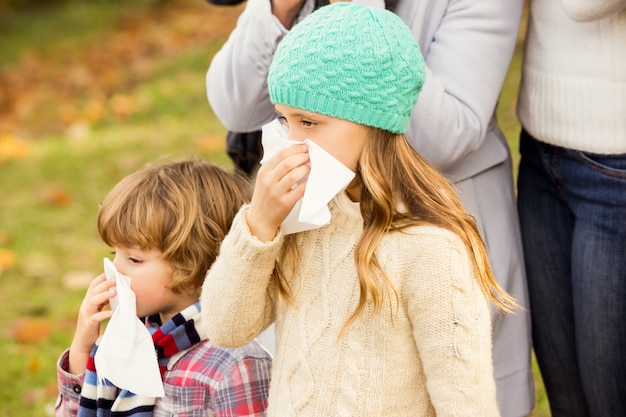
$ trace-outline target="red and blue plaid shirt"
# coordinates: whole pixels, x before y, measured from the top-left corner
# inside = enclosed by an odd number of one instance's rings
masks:
[[[172,357],[163,376],[165,396],[157,399],[154,408],[153,415],[158,417],[175,415],[183,417],[206,416],[224,417],[229,416],[265,416],[270,382],[272,356],[255,341],[241,348],[226,349],[218,348],[206,340]],[[59,360],[57,366],[59,397],[55,408],[57,417],[73,417],[77,415],[84,375],[72,375],[67,372],[69,365],[69,351],[65,351]]]

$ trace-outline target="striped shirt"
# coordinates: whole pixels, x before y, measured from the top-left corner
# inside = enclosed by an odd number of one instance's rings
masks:
[[[226,417],[231,416],[265,416],[265,411],[269,389],[272,357],[256,340],[240,348],[226,349],[219,348],[205,340],[189,349],[173,356],[168,363],[164,376],[164,385],[165,397],[157,398],[152,416],[161,417],[175,415],[183,417],[206,416]],[[55,408],[56,416],[73,417],[77,415],[84,374],[74,375],[67,372],[69,365],[69,349],[60,356],[57,366],[59,396]]]

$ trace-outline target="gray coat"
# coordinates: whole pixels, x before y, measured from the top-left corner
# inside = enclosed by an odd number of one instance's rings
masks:
[[[524,0],[399,0],[395,11],[410,27],[420,47],[426,62],[426,80],[411,119],[407,136],[415,149],[434,165],[451,177],[468,209],[476,218],[487,246],[496,280],[524,307],[528,306],[525,276],[512,176],[511,156],[506,141],[495,120],[494,113],[500,91],[515,47]],[[287,31],[272,14],[269,0],[249,0],[228,40],[214,58],[207,73],[206,82],[209,101],[215,113],[229,130],[243,132],[256,130],[276,116],[267,90],[266,77],[276,47]],[[521,311],[509,316],[493,313],[494,364],[498,399],[503,417],[520,417],[529,415],[534,403],[534,391],[531,367],[531,337],[529,311]],[[302,17],[312,11],[313,0],[307,0],[301,12]]]

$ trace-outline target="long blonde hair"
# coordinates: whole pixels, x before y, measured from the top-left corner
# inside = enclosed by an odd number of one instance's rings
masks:
[[[368,298],[372,300],[376,313],[381,310],[384,300],[392,295],[398,298],[395,289],[376,256],[375,251],[385,233],[421,224],[432,224],[449,230],[461,238],[470,253],[476,278],[483,293],[499,310],[508,313],[519,307],[513,298],[501,288],[493,276],[485,246],[473,217],[469,215],[448,179],[425,160],[411,147],[405,136],[372,127],[365,142],[357,168],[357,179],[362,183],[360,203],[360,208],[363,219],[363,231],[355,246],[355,259],[360,289],[359,302],[354,312],[343,327],[342,334],[365,309]],[[281,295],[290,298],[285,271],[279,267],[275,274],[278,289]],[[291,235],[287,237],[286,250],[295,255],[295,239]]]

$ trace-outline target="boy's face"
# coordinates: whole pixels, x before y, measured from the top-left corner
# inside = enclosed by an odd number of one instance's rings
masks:
[[[353,171],[355,171],[369,128],[363,125],[345,120],[298,109],[280,104],[276,104],[275,107],[280,119],[288,129],[288,139],[298,141],[309,139],[321,147],[342,163]]]
[[[145,250],[133,247],[114,246],[115,256],[113,263],[120,273],[131,278],[131,287],[136,297],[137,317],[144,317],[160,313],[162,322],[169,320],[175,314],[197,301],[197,297],[184,294],[176,294],[165,286],[170,283],[173,272],[171,266],[164,260],[160,251],[154,249],[150,250]]]

